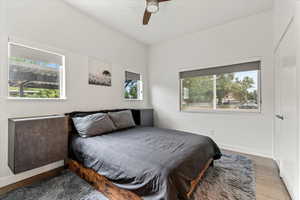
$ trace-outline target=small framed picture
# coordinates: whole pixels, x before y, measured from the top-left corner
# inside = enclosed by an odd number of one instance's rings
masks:
[[[112,84],[112,68],[111,64],[100,61],[94,58],[89,58],[88,64],[89,72],[89,84],[92,85],[106,86],[110,87]]]

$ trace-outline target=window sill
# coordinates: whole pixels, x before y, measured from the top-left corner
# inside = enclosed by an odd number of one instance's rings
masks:
[[[194,111],[184,110],[180,110],[180,112],[187,113],[197,113],[214,114],[238,114],[236,115],[241,114],[249,114],[251,115],[262,114],[261,110],[251,111],[245,111],[237,110],[239,111],[231,110],[200,110]]]
[[[7,97],[7,100],[20,101],[66,101],[67,99],[66,97],[62,98],[29,98],[13,97]]]
[[[126,101],[143,101],[143,99],[123,99]]]

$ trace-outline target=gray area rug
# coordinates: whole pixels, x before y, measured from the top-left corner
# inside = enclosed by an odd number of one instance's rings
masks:
[[[253,164],[251,160],[243,156],[231,154],[225,154],[221,159],[215,162],[215,167],[209,169],[194,193],[192,200],[255,200],[255,176]],[[13,191],[5,195],[0,197],[1,200],[109,200],[82,179],[78,177],[74,174],[68,171],[64,171],[60,176]]]
[[[228,155],[224,154],[220,160],[215,162],[214,168],[209,168],[205,175],[204,179],[199,185],[193,195],[193,200],[256,200],[256,191],[254,166],[252,161],[246,157],[238,155]]]

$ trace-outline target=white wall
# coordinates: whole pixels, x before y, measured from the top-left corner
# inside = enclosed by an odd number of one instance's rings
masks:
[[[5,51],[2,47],[4,46],[5,40],[6,27],[5,24],[6,20],[5,19],[6,15],[5,14],[6,9],[5,8],[5,2],[4,0],[0,0],[0,67],[0,74],[3,74],[3,67],[2,67],[4,64],[4,57]],[[4,107],[4,101],[2,96],[3,90],[4,89],[0,88],[0,124],[2,124],[5,120],[3,109]],[[4,143],[3,138],[4,140],[4,134],[2,125],[1,125],[0,128],[0,141],[1,145],[0,150],[0,160],[5,160],[4,159],[4,153],[2,150],[2,144]],[[0,77],[0,81],[1,85],[3,81],[3,77],[1,75]],[[0,164],[0,166],[3,166],[1,161]]]
[[[151,102],[155,112],[155,124],[162,127],[185,130],[201,134],[207,134],[211,136],[216,140],[218,144],[226,148],[265,156],[272,157],[273,115],[273,108],[274,104],[273,95],[273,66],[272,49],[273,45],[272,36],[272,13],[271,11],[235,21],[203,31],[184,36],[180,38],[156,45],[151,46],[149,60],[149,83],[151,90]],[[234,113],[229,114],[211,113],[187,113],[179,111],[179,88],[178,71],[185,69],[205,68],[247,61],[258,58],[262,60],[262,113],[258,114]]]
[[[298,166],[295,166],[299,168],[297,170],[296,168],[297,174],[296,180],[297,184],[294,189],[295,189],[295,193],[294,196],[295,196],[300,200],[300,40],[298,36],[299,36],[300,32],[300,1],[298,0],[297,0],[295,4],[296,8],[295,7],[296,13],[295,11],[295,16],[296,36],[296,47],[297,69],[297,100],[298,106],[297,104],[298,121],[296,122],[298,126],[297,135],[298,139],[297,144],[298,152],[296,152],[296,155],[298,155]]]
[[[288,25],[295,14],[295,0],[274,0],[274,42],[275,48],[278,48],[279,43],[282,38],[282,37],[287,30]]]
[[[1,80],[0,107],[0,187],[58,166],[62,164],[61,162],[55,163],[51,165],[15,176],[10,171],[7,166],[7,118],[12,117],[16,117],[63,113],[78,110],[91,110],[104,108],[129,107],[148,107],[147,76],[146,77],[147,58],[147,47],[140,43],[106,27],[70,7],[59,0],[7,0],[7,29],[8,35],[25,41],[36,46],[49,48],[64,52],[67,57],[67,101],[28,101],[7,100],[7,60],[1,64],[0,79]],[[108,61],[113,65],[112,87],[88,86],[88,56],[96,57],[101,60]],[[124,70],[129,69],[135,72],[140,72],[144,78],[144,101],[127,101],[123,100],[123,92]],[[1,50],[7,50],[6,43],[1,45]],[[1,58],[7,58],[2,52]],[[0,14],[3,15],[2,8]]]

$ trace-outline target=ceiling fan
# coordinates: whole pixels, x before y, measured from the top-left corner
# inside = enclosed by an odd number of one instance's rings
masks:
[[[151,15],[157,13],[159,10],[159,3],[164,2],[171,1],[169,0],[146,0],[146,8],[144,14],[143,21],[143,25],[148,25]]]

